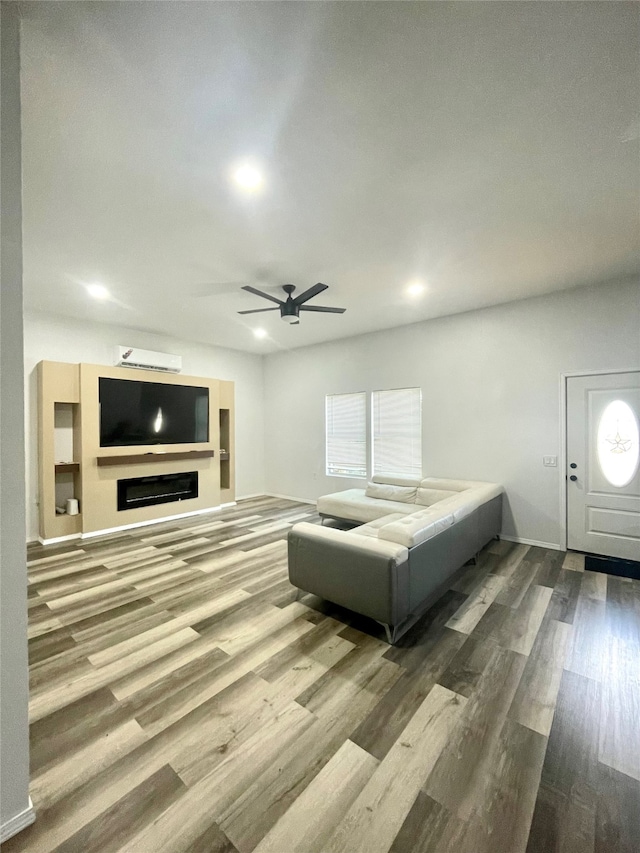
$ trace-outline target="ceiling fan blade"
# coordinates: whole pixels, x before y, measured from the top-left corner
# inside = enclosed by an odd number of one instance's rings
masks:
[[[249,292],[262,297],[278,304],[278,305],[282,305],[283,303],[281,300],[271,295],[257,289],[249,285],[247,285],[242,287],[242,289]]]
[[[272,308],[255,309],[240,311],[236,312],[239,314],[247,314],[260,313],[278,310],[280,310],[276,307]]]
[[[325,312],[328,313],[336,313],[343,314],[347,309],[343,308],[323,306],[311,306],[301,305],[299,309],[301,311]]]
[[[293,301],[298,305],[300,305],[305,302],[327,289],[329,288],[326,284],[318,283],[301,294],[295,297]]]
[[[246,282],[246,278],[244,281],[212,282],[199,283],[194,288],[194,290],[187,295],[197,298],[205,298],[218,296],[234,292]]]

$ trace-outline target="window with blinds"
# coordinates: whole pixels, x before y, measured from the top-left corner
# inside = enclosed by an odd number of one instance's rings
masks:
[[[422,472],[421,395],[420,387],[372,392],[372,475],[385,474],[407,476],[420,476]]]
[[[330,395],[326,395],[326,475],[352,477],[367,477],[366,392]]]

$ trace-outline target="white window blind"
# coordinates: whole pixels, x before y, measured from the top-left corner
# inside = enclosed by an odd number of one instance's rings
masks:
[[[421,388],[407,388],[394,390],[374,391],[372,395],[372,462],[373,474],[386,474],[408,476],[420,476],[422,472],[421,399]]]
[[[326,396],[326,474],[350,477],[366,477],[366,394],[362,392]]]

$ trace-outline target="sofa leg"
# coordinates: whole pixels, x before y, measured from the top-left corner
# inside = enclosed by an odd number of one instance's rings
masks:
[[[396,641],[397,637],[397,626],[391,626],[386,623],[382,623],[385,630],[387,641],[390,645],[394,645]]]
[[[307,594],[305,591],[297,587],[296,592],[295,601],[298,601]]]

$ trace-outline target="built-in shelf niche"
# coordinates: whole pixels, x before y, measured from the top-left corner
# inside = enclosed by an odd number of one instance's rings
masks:
[[[54,462],[54,502],[56,514],[66,514],[67,500],[74,499],[79,500],[80,490],[79,474],[80,466],[76,459],[79,454],[75,445],[78,432],[79,407],[77,403],[67,402],[53,402],[54,412],[53,450]],[[74,521],[65,524],[71,524],[75,528],[78,524]]]
[[[56,473],[55,480],[55,503],[56,511],[64,510],[66,512],[67,500],[76,498],[76,491],[73,473]]]
[[[75,461],[74,450],[74,409],[77,404],[57,402],[54,405],[54,454],[56,465],[60,463],[67,463]]]
[[[231,488],[231,471],[229,447],[230,445],[230,410],[225,408],[219,408],[219,415],[220,437],[220,489],[227,490]]]

